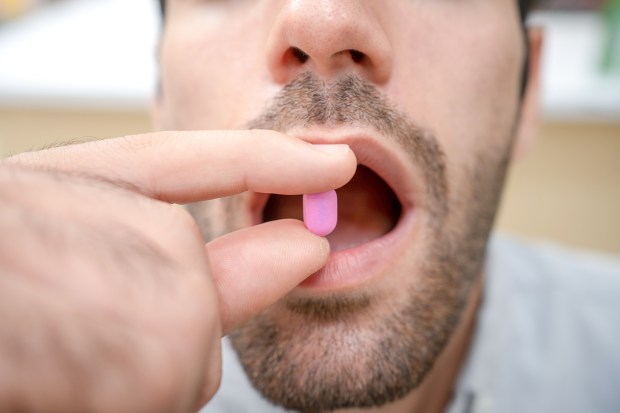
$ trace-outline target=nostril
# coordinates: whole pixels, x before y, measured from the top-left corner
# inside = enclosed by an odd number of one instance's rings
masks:
[[[364,53],[361,52],[353,49],[352,48],[349,52],[353,61],[356,63],[360,63],[364,58],[365,57]]]
[[[302,50],[296,47],[292,47],[292,52],[296,59],[302,64],[307,62],[309,58],[309,55],[307,54]]]

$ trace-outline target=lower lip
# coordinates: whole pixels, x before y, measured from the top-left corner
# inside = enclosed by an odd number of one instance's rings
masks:
[[[332,252],[325,267],[313,274],[299,285],[297,289],[314,293],[327,292],[331,293],[340,291],[357,290],[375,281],[404,251],[406,247],[406,234],[411,232],[415,214],[410,211],[404,211],[396,227],[388,233],[374,240],[350,249]]]

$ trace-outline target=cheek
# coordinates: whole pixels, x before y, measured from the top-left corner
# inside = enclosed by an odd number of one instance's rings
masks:
[[[236,39],[228,37],[224,42],[225,33],[216,33],[212,31],[197,30],[193,31],[188,28],[176,29],[173,25],[164,37],[161,55],[162,105],[170,129],[225,129],[238,128],[249,119],[248,113],[257,105],[256,98],[258,94],[256,77],[262,75],[256,63],[260,61],[259,57],[252,55],[252,50],[258,49],[240,45],[236,46]],[[241,46],[245,52],[240,54]]]
[[[510,145],[519,103],[520,83],[523,64],[523,50],[520,30],[518,26],[503,27],[497,23],[478,28],[467,27],[457,21],[451,21],[451,30],[446,29],[444,35],[428,36],[422,41],[417,40],[408,48],[409,52],[400,58],[413,62],[411,72],[400,72],[393,83],[407,86],[398,90],[399,101],[414,120],[435,133],[447,158],[449,180],[459,186],[458,181],[462,180],[464,168],[469,168],[482,156],[487,157],[502,154]],[[448,33],[461,33],[458,39]]]

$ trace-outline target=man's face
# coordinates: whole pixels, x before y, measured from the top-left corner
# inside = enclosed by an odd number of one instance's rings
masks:
[[[379,405],[404,396],[419,384],[449,339],[482,266],[484,249],[497,204],[512,144],[520,102],[520,88],[525,50],[515,0],[401,0],[379,1],[331,0],[169,0],[161,50],[162,93],[159,102],[161,127],[179,130],[269,128],[315,143],[349,143],[360,164],[355,178],[339,191],[339,224],[329,239],[333,252],[327,265],[275,305],[230,336],[251,381],[268,398],[293,410],[316,411]],[[207,239],[267,220],[301,216],[300,198],[247,193],[240,196],[191,206]]]

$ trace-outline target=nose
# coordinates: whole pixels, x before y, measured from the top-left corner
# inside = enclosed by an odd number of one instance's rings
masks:
[[[382,84],[389,79],[392,69],[392,51],[388,37],[382,26],[376,8],[383,2],[368,2],[357,0],[284,0],[283,5],[272,27],[269,38],[267,56],[270,73],[277,83],[286,84],[302,72],[310,70],[322,78],[327,80],[343,73],[353,73],[376,84]]]

